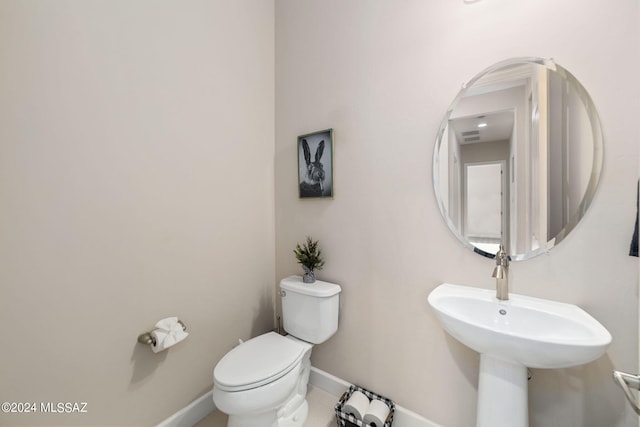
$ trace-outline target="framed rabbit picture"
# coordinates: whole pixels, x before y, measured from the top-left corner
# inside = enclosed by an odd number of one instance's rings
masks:
[[[299,198],[333,198],[333,129],[325,130],[304,135],[298,137],[298,164]]]

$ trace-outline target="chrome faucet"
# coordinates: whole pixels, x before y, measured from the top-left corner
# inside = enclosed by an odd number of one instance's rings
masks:
[[[501,243],[498,251],[495,256],[496,262],[496,266],[493,271],[492,276],[496,278],[496,298],[500,300],[508,300],[508,288],[508,280],[509,264],[509,260],[504,248]]]

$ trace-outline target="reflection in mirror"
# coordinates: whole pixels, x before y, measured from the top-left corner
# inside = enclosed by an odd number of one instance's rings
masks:
[[[434,188],[441,212],[451,230],[465,245],[484,256],[493,257],[502,243],[512,260],[523,260],[547,251],[563,239],[574,228],[585,213],[595,193],[602,165],[602,135],[599,119],[592,101],[585,89],[568,71],[551,61],[537,58],[516,58],[499,63],[478,74],[461,90],[449,109],[440,127],[434,152],[433,167]]]

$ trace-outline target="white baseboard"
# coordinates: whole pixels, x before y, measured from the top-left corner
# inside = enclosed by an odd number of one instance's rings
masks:
[[[351,384],[328,373],[311,366],[311,370],[309,383],[313,386],[323,390],[339,399],[345,391],[347,391]],[[423,417],[403,407],[396,405],[393,423],[394,427],[442,427],[442,426],[426,419]]]
[[[193,426],[212,412],[216,410],[212,397],[212,391],[209,391],[157,425],[156,427],[178,427]]]
[[[193,426],[216,409],[212,399],[212,390],[192,402],[188,405],[160,423],[155,427],[178,427]],[[336,396],[336,402],[351,385],[351,384],[341,379],[314,367],[311,367],[309,383],[313,386],[322,390],[332,395]],[[396,405],[394,420],[394,427],[443,427],[403,407]]]

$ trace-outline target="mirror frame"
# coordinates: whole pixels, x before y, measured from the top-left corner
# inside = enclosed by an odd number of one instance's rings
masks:
[[[467,91],[479,80],[488,74],[510,66],[521,64],[535,64],[557,73],[572,85],[583,104],[590,122],[593,139],[593,159],[590,177],[583,197],[578,207],[558,234],[536,249],[527,252],[515,254],[509,254],[509,258],[513,261],[525,260],[550,251],[556,245],[565,238],[577,225],[585,214],[595,195],[601,175],[603,163],[603,143],[604,139],[600,119],[592,99],[584,87],[569,71],[555,63],[553,59],[546,59],[535,57],[517,57],[501,61],[481,71],[464,84],[446,111],[437,133],[432,165],[433,169],[433,187],[439,209],[448,227],[460,242],[477,254],[489,258],[495,258],[495,254],[488,253],[478,248],[465,238],[449,216],[448,210],[445,206],[439,190],[440,166],[439,154],[445,132],[448,127],[450,118],[456,107]]]

